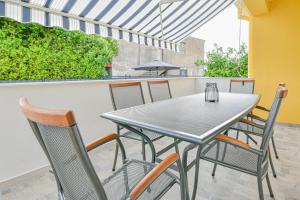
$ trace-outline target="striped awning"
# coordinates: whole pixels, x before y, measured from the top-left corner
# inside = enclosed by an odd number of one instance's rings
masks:
[[[234,2],[236,0],[184,0],[171,3],[161,4],[164,37],[162,37],[160,14],[160,0],[0,0],[0,16],[4,16],[15,19],[20,22],[35,22],[47,26],[56,26],[71,30],[80,30],[88,34],[99,34],[102,36],[110,36],[116,39],[123,39],[130,42],[135,42],[141,44],[174,50],[177,50],[177,44],[207,22]]]

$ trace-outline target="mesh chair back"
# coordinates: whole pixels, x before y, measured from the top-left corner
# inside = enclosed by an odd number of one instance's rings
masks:
[[[145,103],[145,102],[142,89],[141,84],[140,82],[130,82],[128,83],[127,83],[110,84],[110,92],[114,109],[117,110],[121,109],[135,106],[140,105]]]
[[[27,100],[22,98],[20,104],[23,112],[27,118],[35,135],[48,158],[55,175],[60,195],[63,199],[70,200],[78,199],[91,200],[105,200],[107,199],[103,188],[99,180],[87,154],[74,118],[72,112],[67,110],[51,110],[34,107],[27,102]]]
[[[152,102],[168,99],[172,98],[170,89],[169,82],[168,80],[163,80],[159,81],[148,81],[148,86],[151,99]]]
[[[266,151],[269,143],[269,141],[272,135],[274,123],[275,123],[282,100],[282,99],[286,97],[288,93],[288,91],[285,87],[280,85],[277,90],[272,106],[270,110],[269,115],[264,129],[263,140],[262,138],[261,149],[265,151]]]
[[[254,94],[254,90],[255,80],[236,80],[232,79],[234,80],[230,80],[230,92],[235,93]]]

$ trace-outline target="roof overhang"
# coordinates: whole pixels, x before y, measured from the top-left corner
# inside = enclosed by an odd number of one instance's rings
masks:
[[[239,16],[241,19],[245,19],[247,20],[250,18],[248,17],[262,15],[268,13],[270,9],[270,5],[272,1],[273,0],[238,0],[236,3],[236,5],[239,9]]]

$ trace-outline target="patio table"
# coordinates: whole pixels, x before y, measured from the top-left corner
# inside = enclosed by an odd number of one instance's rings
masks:
[[[148,142],[152,152],[152,162],[155,162],[155,150],[151,140],[144,135],[140,130],[144,129],[183,141],[191,143],[185,147],[182,157],[182,162],[184,167],[185,173],[195,165],[195,173],[192,199],[194,199],[196,193],[198,181],[199,161],[202,148],[218,134],[226,130],[232,125],[248,114],[256,105],[260,99],[260,95],[250,94],[222,93],[219,94],[219,102],[213,103],[205,102],[205,94],[203,93],[180,97],[137,106],[106,113],[102,114],[101,116],[114,122],[131,131],[135,132],[145,139]],[[196,158],[189,165],[187,162],[188,152],[196,147],[198,147]]]

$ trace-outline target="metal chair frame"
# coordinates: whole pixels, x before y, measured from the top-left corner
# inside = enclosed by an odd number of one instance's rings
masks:
[[[255,143],[256,145],[257,143],[251,136],[251,135],[262,136],[261,134],[257,134],[249,129],[250,130],[243,130],[235,128],[232,128],[232,130],[236,130],[237,131],[236,135],[236,139],[240,138],[239,137],[239,133],[241,132],[245,134],[246,135],[247,143],[249,143],[249,139]],[[253,79],[231,79],[230,82],[230,90],[228,91],[232,92],[231,88],[233,83],[242,83],[240,84],[248,83],[252,83],[253,85],[252,89],[252,93],[254,93],[255,84],[255,80]],[[257,116],[250,113],[246,118],[249,120],[253,121],[253,119],[257,120],[263,123],[264,123],[267,121]],[[272,134],[271,143],[272,141],[273,150],[275,154],[276,159],[278,159],[279,158],[273,135]],[[271,154],[269,154],[270,160],[270,164],[272,169],[273,175],[276,179],[277,176],[274,165],[273,163]],[[257,109],[260,109],[266,111],[269,110],[261,106],[256,106]],[[280,86],[284,86],[286,85],[282,83],[278,85]],[[256,127],[262,129],[265,127],[262,126],[258,127]],[[251,124],[248,125],[251,127]]]
[[[255,84],[255,80],[253,79],[231,79],[230,81],[230,85],[229,92],[233,92],[232,89],[232,84],[235,83],[240,83],[244,86],[245,83],[252,83],[253,85],[252,84],[252,89],[251,93],[254,93]]]
[[[114,96],[113,89],[119,87],[123,87],[138,86],[139,88],[140,93],[142,102],[142,104],[145,104],[145,101],[143,92],[141,82],[126,82],[128,83],[123,83],[109,84],[109,88],[112,102],[114,110],[118,110]],[[151,140],[147,135],[146,133],[140,135],[141,137],[142,138],[138,141],[141,141],[142,145],[142,154],[143,160],[146,160],[146,146],[148,143],[150,147],[152,152],[155,152],[153,142],[162,138],[164,136],[158,137],[156,138]],[[117,125],[117,134],[121,137],[125,137],[131,139],[138,140],[137,138],[129,137],[125,134],[122,134],[121,132],[124,128],[123,126]],[[112,169],[114,172],[117,163],[118,155],[118,145],[116,145],[115,156]],[[143,130],[140,130],[140,132],[143,132]],[[137,134],[136,131],[135,134]]]
[[[249,130],[246,130],[232,127],[229,129],[239,131],[241,133],[245,134],[247,138],[250,138],[253,142],[253,143],[257,144],[257,143],[251,136],[251,135],[260,136],[258,137],[263,137],[263,135],[250,130],[252,125],[250,125],[254,123],[252,121],[248,121],[252,123],[250,124],[247,123],[248,120],[244,120],[244,121],[238,123],[241,123],[246,122],[244,123],[248,125]],[[270,164],[272,171],[274,179],[275,177],[276,179],[277,175],[273,162],[272,157],[270,152],[269,157]],[[274,151],[277,159],[278,159],[277,149],[276,148],[274,139],[273,134],[274,136],[274,130],[272,130],[272,134],[271,141],[273,148]],[[262,130],[263,131],[264,129],[264,125],[260,126],[260,124],[256,124],[259,126],[254,126],[257,128]],[[251,119],[253,120],[252,117]]]
[[[262,117],[255,115],[251,114],[248,116],[253,122],[253,118],[254,119],[258,121],[262,124],[265,125],[266,121],[267,120],[262,118]],[[273,135],[272,134],[271,143],[272,141],[273,150],[275,154],[276,159],[280,159],[279,158],[275,142]],[[256,106],[256,109],[258,109],[265,112],[269,113],[270,111],[270,110],[262,106],[258,106],[260,105]],[[282,86],[283,87],[287,86],[286,85],[285,83],[280,83],[277,89]],[[255,135],[262,136],[260,135],[256,134],[252,132],[249,132],[249,134],[253,134]],[[276,177],[276,173],[275,176],[273,177]],[[257,128],[261,128],[261,127],[259,127]],[[263,129],[263,125],[262,128]]]
[[[30,105],[26,98],[20,98],[20,104],[21,108],[29,123],[37,139],[48,159],[54,176],[56,180],[58,191],[58,200],[71,200],[65,195],[65,191],[68,191],[68,196],[73,200],[72,194],[70,192],[69,188],[62,183],[64,176],[60,176],[57,174],[64,174],[61,169],[56,167],[56,161],[47,146],[46,142],[44,141],[43,130],[40,129],[38,124],[48,126],[65,128],[67,132],[59,134],[67,134],[71,140],[71,144],[77,154],[75,156],[79,158],[79,166],[83,167],[83,168],[86,173],[86,180],[88,180],[92,189],[93,193],[88,193],[93,195],[92,199],[106,200],[108,199],[102,183],[99,178],[88,155],[88,152],[108,142],[115,140],[121,149],[123,165],[131,161],[127,159],[125,150],[123,145],[117,134],[110,134],[97,140],[89,145],[85,147],[72,111],[66,110],[53,110],[40,108]],[[176,183],[180,185],[180,199],[185,200],[186,198],[186,186],[185,177],[180,159],[178,153],[173,153],[166,158],[163,162],[157,165],[151,163],[147,163],[153,167],[134,187],[129,193],[127,199],[131,199],[134,200],[139,198],[143,193],[152,190],[148,187],[163,173],[168,173],[175,177]],[[171,172],[167,171],[175,162],[179,171],[179,177],[175,176]],[[172,186],[167,185],[162,191],[162,193],[159,193],[155,199],[160,199]],[[77,169],[73,171],[76,173]],[[127,182],[124,184],[128,184],[128,180]]]
[[[229,92],[233,92],[234,94],[234,91],[232,91],[232,85],[235,83],[243,84],[241,85],[244,86],[246,82],[247,83],[251,83],[250,84],[252,83],[252,90],[250,92],[252,95],[254,92],[255,84],[255,80],[253,79],[231,79],[230,81],[230,85]],[[249,142],[249,138],[255,143],[257,142],[251,137],[247,135],[247,143]],[[235,130],[237,131],[236,135],[236,139],[240,138],[239,137],[239,130]],[[246,91],[245,93],[247,93]],[[226,133],[227,135],[227,132]]]
[[[212,176],[213,175],[214,177],[217,165],[221,165],[232,169],[252,175],[256,176],[258,182],[259,196],[260,200],[264,200],[262,182],[263,178],[267,178],[266,179],[271,197],[275,197],[274,196],[271,186],[270,181],[268,174],[269,148],[269,143],[273,133],[273,128],[281,103],[283,98],[287,97],[287,91],[284,87],[280,86],[278,90],[271,109],[270,114],[266,122],[264,129],[264,133],[262,137],[262,142],[259,149],[255,149],[243,142],[239,140],[229,137],[225,135],[221,136],[217,136],[214,142],[207,146],[207,148],[201,154],[201,159],[209,161],[215,164],[214,165]],[[224,157],[226,153],[226,145],[232,145],[245,151],[247,151],[252,154],[256,154],[258,157],[257,164],[257,168],[256,172],[250,171],[240,167],[223,162],[224,161]],[[206,153],[214,147],[214,145],[217,145],[216,158],[214,159],[206,157]],[[221,142],[226,144],[225,145],[223,153],[222,161],[219,161],[219,146]]]
[[[266,122],[266,120],[258,116],[253,114],[249,114],[248,117],[251,121],[252,122],[248,123],[250,121],[245,120],[244,123],[248,125],[247,126],[251,127],[252,126],[257,128],[263,130]],[[250,134],[251,135],[255,135],[261,137],[262,137],[262,134],[257,133],[254,131],[248,130],[244,130],[233,128],[232,129],[242,132],[247,135],[248,138],[251,138]],[[271,140],[272,145],[273,149],[276,159],[279,159],[279,155],[278,154],[277,149],[274,138],[274,130],[273,133]],[[255,120],[259,122],[259,124],[255,123],[254,119]],[[256,141],[252,139],[251,140],[256,144]],[[276,174],[273,176],[276,177]],[[268,112],[269,114],[269,111],[265,111]]]
[[[151,85],[156,84],[167,84],[168,90],[169,99],[170,98],[172,98],[172,96],[170,88],[169,81],[167,80],[159,80],[157,81],[147,81],[149,93],[150,94],[151,102],[155,102],[154,98],[153,97],[153,92],[151,88]]]
[[[150,96],[151,102],[155,102],[156,101],[153,97],[153,92],[151,88],[151,85],[166,84],[168,89],[168,95],[171,100],[172,96],[172,95],[169,82],[168,80],[155,80],[153,81],[147,81],[148,88]],[[161,155],[169,150],[174,147],[176,153],[179,153],[179,149],[178,144],[182,142],[181,140],[175,139],[174,138],[174,142],[169,145],[158,152],[156,153],[156,160],[157,162],[161,162],[162,161],[158,158],[157,157]]]
[[[238,123],[242,123],[248,126],[247,130],[241,129],[234,127],[230,128],[233,130],[236,130],[239,134],[239,132],[244,133],[247,137],[247,142],[248,144],[248,139],[250,139],[256,144],[258,143],[250,136],[253,135],[261,137],[263,136],[263,135],[254,131],[253,127],[254,127],[263,131],[264,127],[266,123],[266,119],[264,119],[261,117],[250,113],[247,117],[247,119],[250,119],[251,121],[243,119]],[[274,137],[274,130],[271,131],[273,132],[272,134],[271,141],[273,149],[276,159],[280,159],[279,158],[275,142]],[[277,176],[275,168],[273,162],[271,154],[269,154],[270,163],[273,174],[273,177],[276,178]],[[270,112],[270,110],[262,106],[256,106],[255,109],[258,109],[268,113]],[[277,89],[277,91],[279,87],[285,87],[285,83],[280,83]],[[255,123],[254,119],[255,120],[259,122],[259,124]],[[276,95],[277,95],[276,93],[275,97],[276,99]]]
[[[230,82],[229,92],[231,93],[235,93],[236,92],[232,91],[232,85],[235,83],[241,84],[243,86],[246,84],[244,83],[248,83],[252,84],[252,90],[250,92],[252,95],[254,92],[255,84],[255,80],[253,79],[231,79]],[[237,140],[239,137],[239,130],[237,130],[236,137]],[[247,142],[249,141],[249,137],[247,135]],[[247,93],[246,91],[245,93]]]

